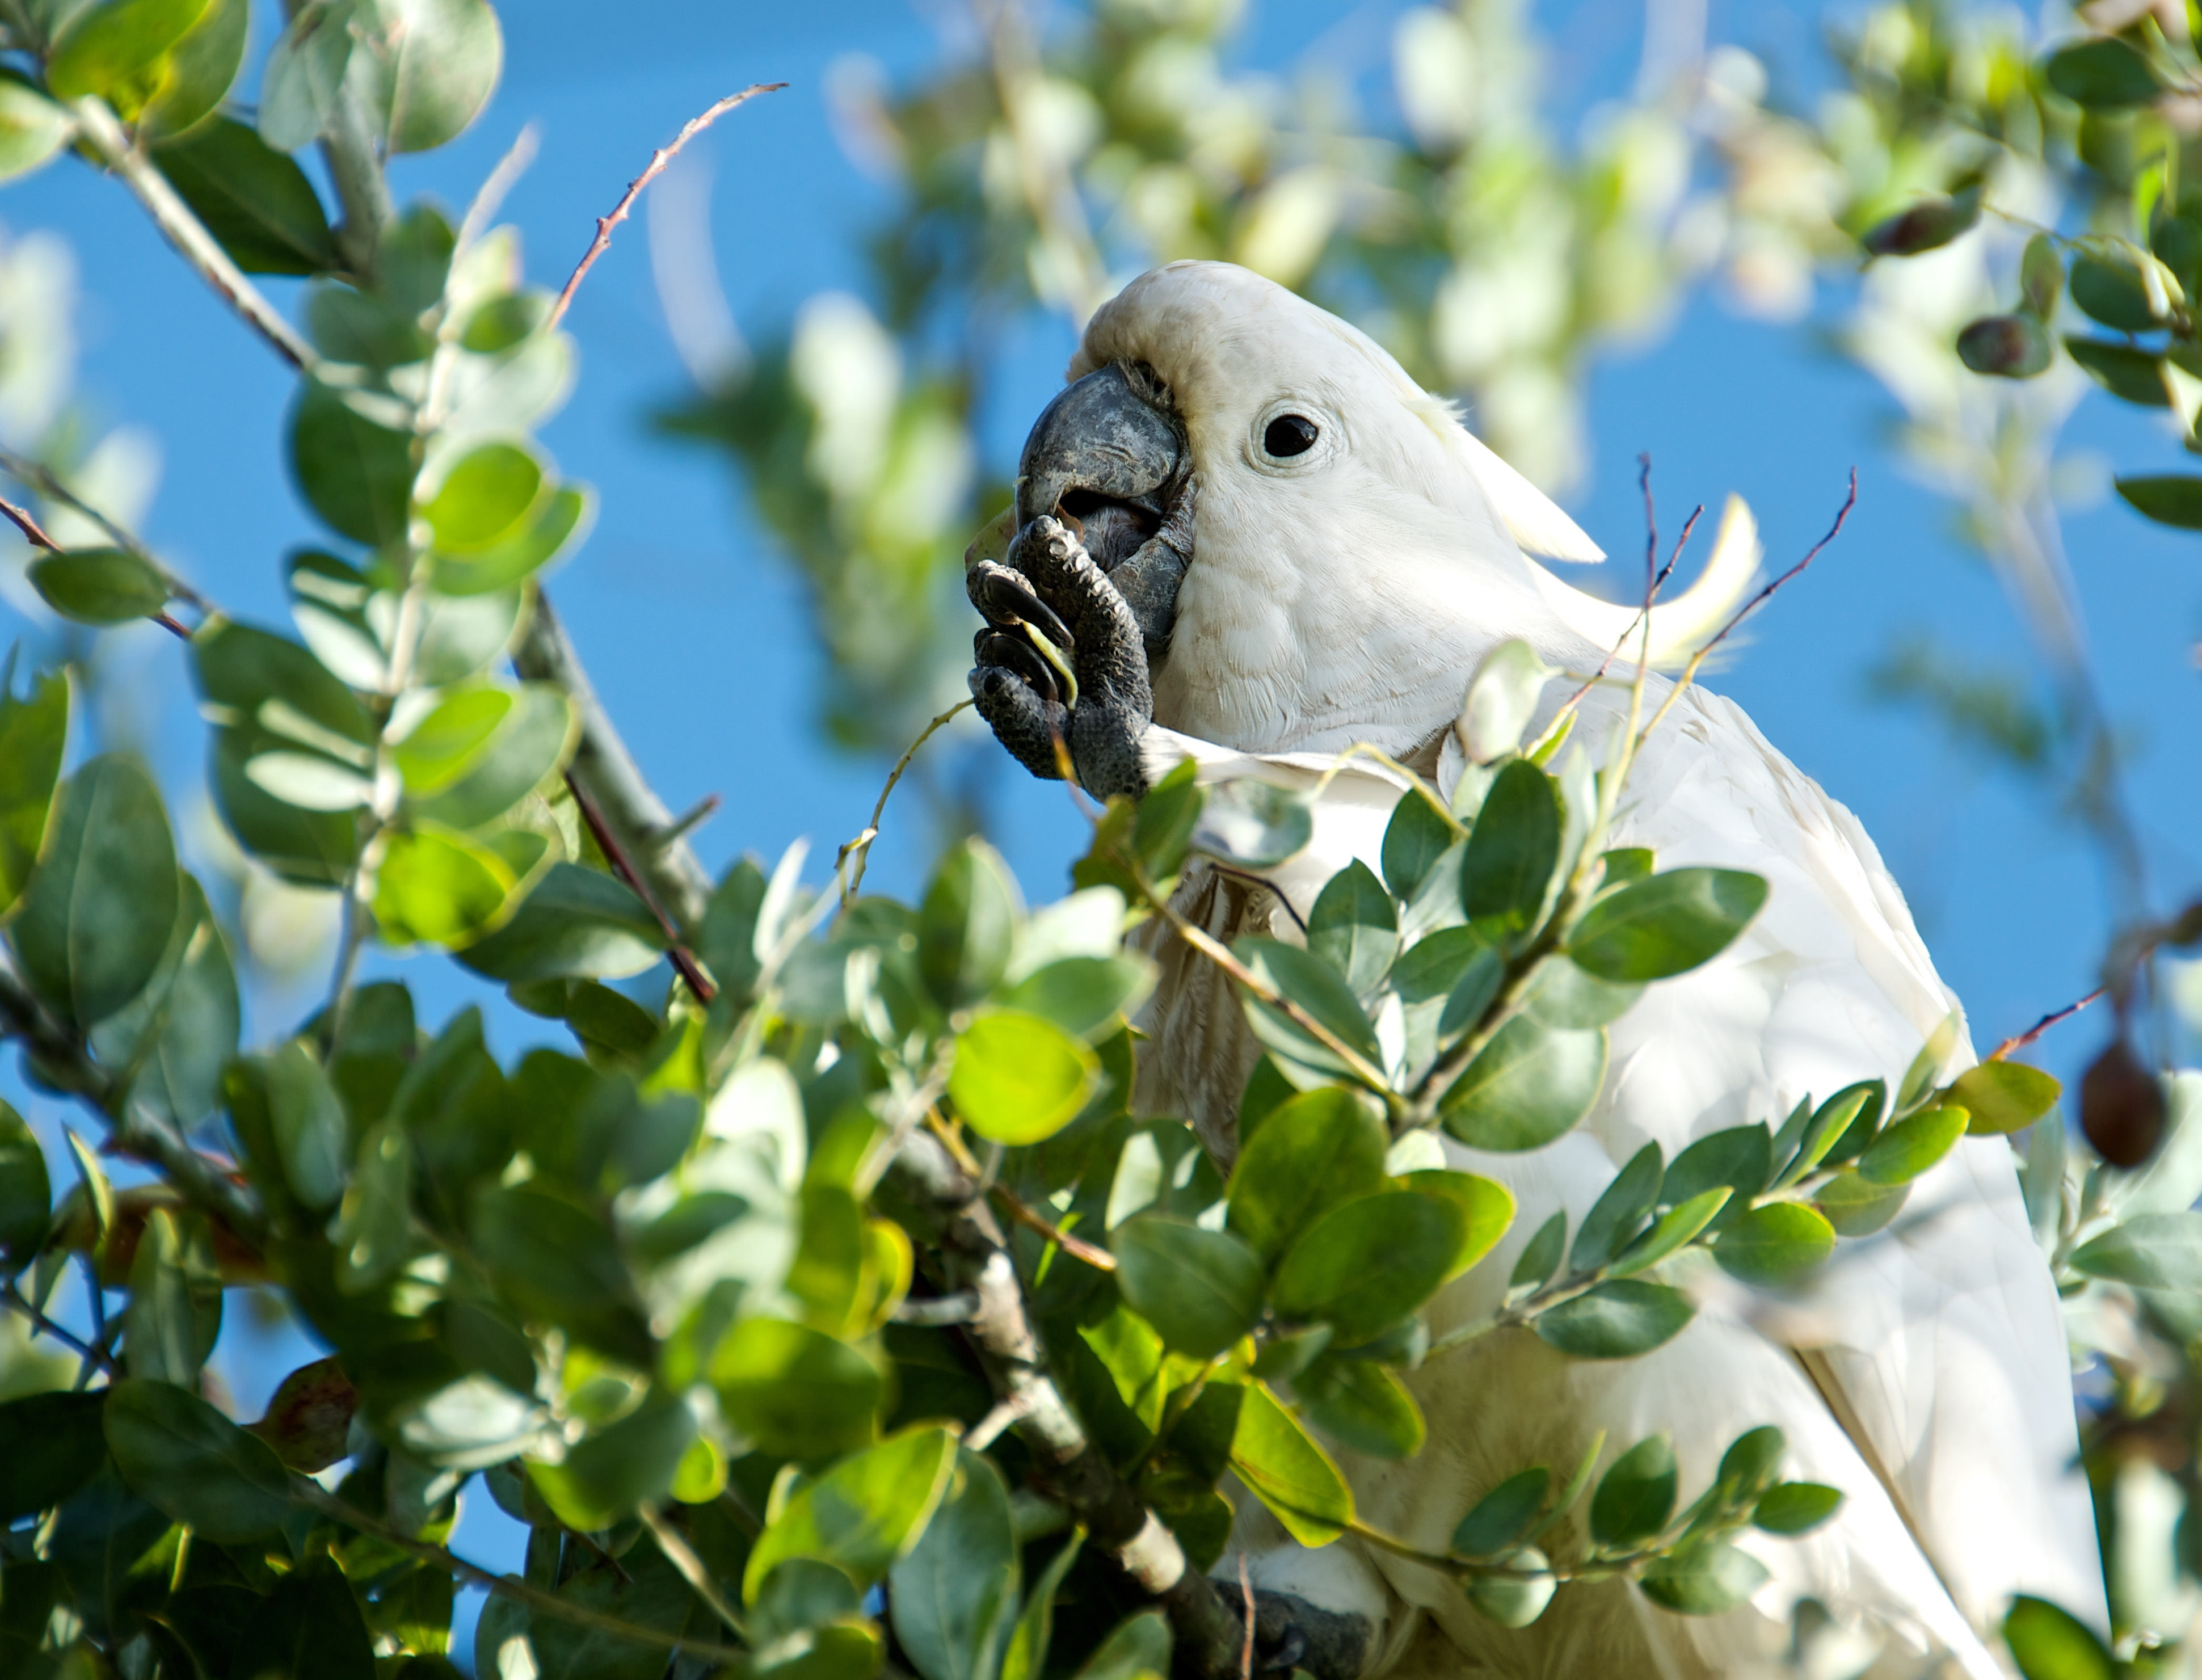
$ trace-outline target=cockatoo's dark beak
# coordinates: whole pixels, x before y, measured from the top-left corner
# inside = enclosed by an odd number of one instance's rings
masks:
[[[1171,410],[1168,391],[1148,368],[1112,364],[1085,375],[1061,392],[1041,414],[1027,439],[1020,464],[1016,517],[1020,528],[1043,515],[1067,516],[1080,526],[1088,554],[1117,587],[1138,618],[1151,658],[1162,656],[1175,621],[1177,591],[1192,553],[1189,456],[1183,427]]]

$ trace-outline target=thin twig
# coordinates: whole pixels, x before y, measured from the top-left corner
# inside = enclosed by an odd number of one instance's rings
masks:
[[[539,136],[536,123],[530,121],[522,126],[510,147],[484,180],[469,205],[455,240],[456,250],[464,251],[482,236],[508,193],[533,162],[539,150]]]
[[[2024,1033],[2004,1040],[1983,1059],[1989,1062],[2000,1061],[2009,1055],[2032,1044],[2054,1026],[2081,1011],[2106,994],[2107,987],[2099,987],[2085,996],[2043,1017]]]
[[[685,837],[698,828],[721,808],[722,799],[717,793],[710,793],[697,801],[690,809],[675,818],[665,828],[652,834],[651,838],[651,844],[662,846]]]
[[[99,97],[87,96],[71,104],[81,133],[100,158],[124,182],[178,252],[286,362],[302,373],[313,374],[320,364],[316,352],[248,279],[160,172],[131,141],[116,115]]]
[[[837,857],[837,869],[845,868],[853,858],[854,867],[845,875],[841,898],[845,907],[853,898],[864,875],[870,847],[878,836],[884,811],[893,791],[919,751],[932,736],[961,712],[976,703],[968,698],[932,719],[897,761],[886,781],[865,829],[842,846]]]
[[[639,1508],[639,1515],[660,1549],[704,1603],[737,1637],[747,1642],[751,1636],[744,1622],[733,1611],[714,1581],[710,1571],[685,1538],[655,1505],[645,1504]]]
[[[1067,1232],[1044,1217],[1004,1186],[993,1184],[988,1193],[992,1200],[1017,1223],[1026,1227],[1083,1262],[1101,1270],[1112,1272],[1118,1267],[1113,1254]]]
[[[0,499],[0,514],[15,524],[28,541],[36,546],[55,553],[63,552],[61,547],[43,528],[27,510],[4,499]]]
[[[564,779],[588,828],[617,875],[635,892],[656,919],[668,942],[668,959],[699,1002],[709,1004],[716,994],[716,988],[682,940],[681,931],[652,892],[651,887],[607,822],[592,793],[569,768]]]
[[[439,1546],[410,1536],[349,1505],[306,1477],[294,1475],[290,1481],[291,1497],[335,1520],[527,1606],[538,1613],[601,1631],[636,1644],[686,1653],[716,1662],[746,1664],[751,1653],[744,1649],[698,1640],[630,1622],[587,1608],[513,1577],[498,1575]]]
[[[668,146],[655,150],[646,168],[632,181],[609,215],[598,218],[595,237],[566,283],[548,315],[547,327],[555,329],[564,317],[579,287],[597,260],[609,247],[613,228],[627,219],[631,208],[642,192],[656,178],[693,136],[708,127],[721,116],[759,95],[784,88],[787,83],[756,84],[720,100],[686,123]]]
[[[1240,1663],[1240,1680],[1251,1680],[1256,1637],[1256,1603],[1251,1586],[1246,1554],[1242,1549],[1238,1557],[1238,1572],[1244,1601],[1245,1633]]]
[[[116,1367],[111,1357],[95,1342],[87,1343],[59,1325],[23,1295],[11,1282],[0,1294],[0,1302],[26,1318],[37,1332],[48,1335],[76,1353],[79,1357],[113,1374]]]

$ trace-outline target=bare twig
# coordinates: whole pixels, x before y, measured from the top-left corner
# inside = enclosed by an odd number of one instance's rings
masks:
[[[842,846],[837,857],[837,869],[845,869],[841,897],[844,906],[851,900],[861,884],[868,862],[869,848],[878,836],[884,811],[892,793],[919,751],[934,734],[975,702],[967,698],[932,719],[897,761],[886,781],[865,829]]]
[[[1051,1243],[1059,1245],[1068,1253],[1099,1270],[1114,1272],[1117,1264],[1111,1253],[1074,1235],[1051,1223],[1004,1187],[994,1183],[988,1191],[992,1200],[1017,1223],[1033,1230]]]
[[[2057,1024],[2082,1011],[2105,995],[2108,988],[2099,987],[2082,998],[2044,1016],[2025,1032],[2002,1040],[1983,1060],[1990,1062],[1999,1061],[2034,1042]]]
[[[61,547],[43,528],[28,511],[15,504],[0,498],[0,514],[15,525],[27,540],[36,546],[55,553],[62,552]]]
[[[151,566],[160,575],[173,597],[181,600],[203,616],[217,610],[209,600],[169,570],[133,533],[79,496],[50,467],[42,462],[0,448],[0,469],[52,502],[62,505],[96,525],[115,545]],[[32,543],[56,553],[67,551],[23,510],[0,501],[0,509]]]
[[[68,1332],[29,1300],[10,1282],[0,1294],[0,1303],[24,1317],[32,1327],[34,1331],[54,1339],[77,1353],[84,1360],[111,1373],[116,1369],[112,1357],[96,1341],[89,1343]]]
[[[647,881],[607,822],[593,795],[570,768],[564,777],[586,825],[616,875],[635,892],[659,924],[668,942],[668,958],[693,995],[700,1001],[708,1005],[716,994],[716,988],[682,940],[681,930],[654,894]]]
[[[510,147],[485,180],[470,203],[455,239],[456,249],[463,251],[482,236],[507,195],[533,162],[539,150],[539,137],[536,125],[532,121],[521,127]]]
[[[1240,1680],[1252,1680],[1257,1618],[1254,1593],[1251,1583],[1248,1561],[1245,1553],[1242,1549],[1238,1557],[1238,1571],[1245,1609],[1245,1638],[1240,1658]]]
[[[668,146],[655,150],[646,168],[629,186],[609,215],[598,217],[594,239],[565,284],[548,317],[547,326],[554,329],[564,317],[580,284],[597,261],[609,247],[613,229],[627,219],[634,202],[689,141],[722,115],[758,95],[785,88],[786,82],[754,85],[721,99],[686,123]]]
[[[97,96],[76,99],[71,106],[80,133],[103,162],[122,180],[177,251],[286,362],[302,373],[313,374],[320,363],[318,355],[244,274],[155,166],[132,144],[115,114]]]

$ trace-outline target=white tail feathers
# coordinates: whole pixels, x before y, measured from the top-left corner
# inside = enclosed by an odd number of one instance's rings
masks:
[[[1648,662],[1654,668],[1682,665],[1724,625],[1756,582],[1763,551],[1754,516],[1740,496],[1728,497],[1709,560],[1697,581],[1685,592],[1653,605]],[[1624,662],[1635,663],[1641,632],[1636,607],[1604,601],[1570,587],[1540,567],[1535,569],[1537,586],[1557,612],[1576,631],[1603,649],[1617,649]]]

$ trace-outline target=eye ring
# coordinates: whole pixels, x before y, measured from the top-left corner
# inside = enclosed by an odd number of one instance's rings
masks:
[[[1274,459],[1297,457],[1314,448],[1322,433],[1316,422],[1297,412],[1286,412],[1271,418],[1264,427],[1262,442],[1263,451]]]
[[[1240,446],[1248,466],[1266,475],[1297,477],[1320,469],[1348,445],[1348,429],[1330,406],[1302,392],[1275,395],[1251,417]]]

